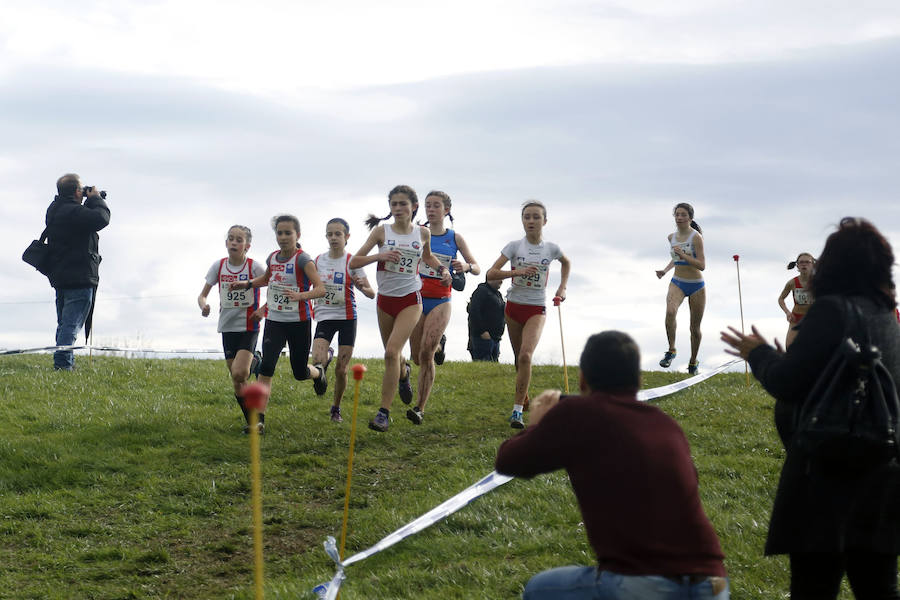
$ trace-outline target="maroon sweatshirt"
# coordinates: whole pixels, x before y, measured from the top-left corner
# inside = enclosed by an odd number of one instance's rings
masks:
[[[564,396],[538,423],[503,443],[496,456],[496,469],[499,473],[526,478],[560,469],[566,469],[580,507],[588,538],[596,554],[599,569],[626,575],[690,575],[726,576],[722,551],[716,534],[701,505],[696,470],[691,459],[689,445],[678,423],[654,406],[637,401],[634,393],[618,394],[594,393],[587,396]]]

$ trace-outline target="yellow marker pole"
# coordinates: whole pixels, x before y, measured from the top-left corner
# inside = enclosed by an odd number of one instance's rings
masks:
[[[339,557],[343,561],[347,531],[352,474],[358,409],[359,393],[362,379],[367,369],[363,364],[356,364],[351,368],[355,382],[355,387],[354,394],[348,462],[342,528],[339,551]]]
[[[741,332],[744,333],[744,320],[742,304],[742,299],[739,264],[739,255],[735,254],[733,258],[736,264],[738,289],[739,295],[739,301],[741,324]],[[745,359],[745,368],[746,386],[750,385],[748,365],[747,361]]]
[[[564,385],[566,394],[569,394],[569,385],[567,373],[567,367],[564,342],[561,312],[561,298],[556,295],[553,299],[554,305],[558,308],[559,324],[561,342],[564,373]]]
[[[263,563],[262,526],[260,447],[258,428],[258,420],[259,411],[264,409],[267,402],[268,392],[267,386],[258,382],[243,386],[245,406],[249,409],[249,425],[251,468],[251,496],[254,550],[254,568],[255,600],[263,600]]]

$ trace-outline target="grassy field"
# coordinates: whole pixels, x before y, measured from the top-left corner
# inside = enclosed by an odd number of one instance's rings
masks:
[[[6,416],[0,433],[0,598],[252,598],[252,556],[248,438],[240,433],[241,420],[221,361],[80,358],[77,373],[53,372],[49,356],[0,357],[0,391]],[[513,432],[506,423],[514,386],[511,365],[448,363],[441,366],[424,425],[415,427],[404,418],[405,408],[397,399],[390,431],[381,435],[364,427],[376,408],[381,372],[380,361],[363,361],[370,369],[362,384],[347,554],[361,550],[491,472],[497,446]],[[594,562],[566,476],[556,473],[527,481],[514,480],[425,531],[348,569],[342,598],[515,598],[532,573],[554,566]],[[787,560],[761,556],[768,518],[783,453],[771,423],[772,400],[755,384],[747,388],[743,373],[719,375],[695,387],[655,402],[681,423],[691,443],[707,511],[723,543],[734,599],[787,598]],[[311,587],[332,577],[335,567],[321,548],[326,535],[340,535],[353,389],[345,401],[345,423],[329,422],[330,395],[315,397],[310,383],[293,381],[285,360],[280,362],[267,415],[267,434],[262,440],[266,598],[309,598]],[[562,367],[536,366],[532,390],[562,387]],[[673,382],[685,375],[646,372],[645,388]],[[570,385],[576,389],[576,371],[569,369]]]

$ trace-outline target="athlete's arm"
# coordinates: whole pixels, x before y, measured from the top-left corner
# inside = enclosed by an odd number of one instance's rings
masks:
[[[325,296],[326,292],[324,284],[319,275],[314,262],[309,260],[304,267],[303,270],[312,285],[312,289],[297,294],[296,300],[305,301]],[[287,295],[292,295],[292,292]]]
[[[377,245],[384,245],[385,237],[383,225],[379,225],[374,229],[355,255],[351,259],[349,264],[351,268],[361,268],[367,265],[375,262],[384,261],[399,262],[401,255],[400,251],[392,250],[384,251],[371,256],[367,254]]]
[[[555,296],[560,298],[561,301],[565,300],[566,296],[566,288],[571,266],[571,262],[565,255],[561,255],[558,259],[561,264],[561,276],[559,288],[557,290]]]
[[[778,299],[778,304],[785,314],[789,322],[793,322],[793,317],[790,310],[787,308],[785,300],[789,294],[790,296],[793,286],[793,278],[787,282],[780,295]]]
[[[694,250],[697,256],[695,257],[690,256],[679,247],[675,247],[674,250],[679,257],[693,267],[701,271],[705,270],[705,257],[702,236],[698,233],[693,237]]]
[[[511,278],[517,275],[532,275],[537,272],[537,268],[533,266],[529,266],[519,270],[503,270],[501,269],[509,259],[505,255],[501,254],[500,256],[489,269],[486,275],[486,279],[498,280],[499,279]]]
[[[207,301],[207,297],[212,287],[209,283],[205,283],[203,288],[197,300],[203,317],[207,317],[210,313],[210,307]]]
[[[271,273],[270,269],[267,265],[265,272],[261,275],[245,282],[235,282],[231,284],[230,289],[233,290],[247,290],[267,286]]]
[[[479,275],[481,271],[479,266],[472,255],[467,244],[463,238],[459,233],[455,233],[455,241],[460,253],[465,261],[465,263],[458,260],[453,260],[452,265],[455,271],[464,273],[468,272],[474,275]]]
[[[448,269],[432,254],[430,245],[431,233],[429,229],[425,227],[420,228],[423,245],[422,261],[437,271],[441,276],[442,285],[449,286],[452,278]]]
[[[674,267],[674,260],[670,260],[669,262],[663,270],[657,270],[656,273],[657,277],[660,279],[670,270]]]
[[[366,276],[359,276],[353,279],[354,285],[367,297],[371,299],[375,297],[375,292]]]

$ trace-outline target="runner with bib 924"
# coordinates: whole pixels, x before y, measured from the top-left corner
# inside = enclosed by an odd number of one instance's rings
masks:
[[[539,341],[546,318],[545,297],[548,284],[550,263],[555,259],[561,263],[560,282],[554,296],[564,302],[571,263],[557,244],[543,240],[542,231],[547,221],[547,211],[545,205],[535,199],[524,202],[521,213],[521,220],[526,234],[524,238],[508,243],[486,274],[486,279],[493,280],[512,278],[512,284],[508,292],[505,311],[507,328],[515,359],[516,371],[516,383],[513,409],[509,421],[512,428],[521,429],[525,427],[523,415],[528,398],[528,390],[531,377],[533,353]],[[511,265],[511,270],[501,270],[508,261]]]
[[[299,247],[300,226],[299,219],[293,215],[281,214],[272,218],[272,224],[280,250],[271,253],[266,260],[267,268],[263,275],[245,283],[241,282],[232,285],[232,289],[250,289],[267,286],[267,304],[256,311],[259,319],[265,314],[266,320],[263,337],[263,356],[260,367],[259,381],[269,387],[281,352],[286,342],[289,348],[291,369],[296,380],[325,380],[325,369],[307,365],[310,350],[312,310],[309,301],[325,295],[325,288],[310,256]],[[260,411],[260,433],[264,430],[264,411]]]
[[[317,368],[321,364],[325,371],[332,355],[330,344],[334,336],[338,334],[338,346],[337,363],[335,371],[334,400],[330,410],[331,421],[342,422],[340,405],[347,383],[347,373],[355,342],[357,330],[357,308],[354,286],[369,298],[375,298],[375,292],[369,282],[363,269],[354,269],[349,266],[352,256],[346,252],[346,243],[350,236],[349,225],[343,218],[332,218],[326,225],[326,237],[330,251],[320,254],[315,260],[315,266],[325,286],[326,294],[315,301],[314,316],[317,323],[313,342],[312,359]],[[318,384],[315,391],[323,396],[327,386]]]
[[[350,268],[360,268],[377,261],[376,279],[378,288],[377,303],[378,324],[385,350],[385,370],[382,383],[381,407],[368,425],[372,430],[384,432],[389,428],[389,411],[400,374],[400,355],[422,313],[421,281],[418,275],[419,263],[423,262],[437,271],[448,286],[451,279],[450,271],[432,254],[430,244],[431,234],[427,227],[414,225],[412,220],[418,209],[418,200],[415,191],[410,186],[398,185],[388,193],[390,212],[384,219],[371,214],[365,222],[372,232],[350,261]],[[379,251],[376,255],[367,256],[377,244]],[[392,217],[394,223],[378,224]]]
[[[211,310],[206,298],[214,285],[219,288],[220,307],[217,331],[221,333],[225,360],[233,385],[235,398],[244,416],[246,423],[244,430],[249,431],[249,413],[244,403],[242,388],[249,378],[259,332],[259,318],[254,318],[255,312],[259,307],[259,290],[231,290],[231,283],[248,281],[263,274],[264,270],[260,263],[246,257],[252,238],[251,229],[242,225],[233,225],[227,232],[226,241],[227,257],[215,261],[207,272],[204,285],[197,301],[203,317],[208,317]]]

